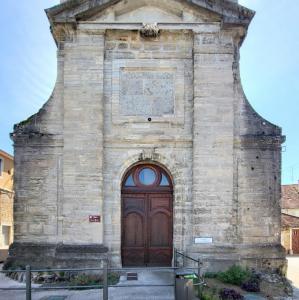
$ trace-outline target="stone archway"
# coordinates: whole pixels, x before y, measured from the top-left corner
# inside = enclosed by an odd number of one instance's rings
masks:
[[[122,264],[125,266],[171,266],[173,247],[173,186],[171,177],[166,170],[162,167],[152,163],[140,163],[130,168],[126,173],[123,179],[121,201],[122,201],[121,210],[122,227],[121,234],[121,248]]]

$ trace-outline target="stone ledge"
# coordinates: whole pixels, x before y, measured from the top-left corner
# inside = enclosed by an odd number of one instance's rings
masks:
[[[261,271],[278,271],[282,272],[285,270],[287,263],[285,256],[284,248],[278,244],[261,244],[259,245],[237,245],[228,247],[224,246],[211,246],[204,248],[193,247],[190,249],[189,256],[196,258],[197,257],[201,258],[204,264],[205,271],[214,272],[222,271],[227,268],[235,264],[241,265]]]
[[[87,268],[96,266],[100,267],[102,259],[107,259],[108,248],[103,245],[99,244],[76,245],[64,244],[41,243],[15,242],[9,247],[9,256],[4,265],[4,269],[8,269],[18,267],[23,267],[29,264],[34,268],[63,267],[72,268],[83,267]]]

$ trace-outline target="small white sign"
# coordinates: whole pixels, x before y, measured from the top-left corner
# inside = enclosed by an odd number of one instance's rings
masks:
[[[195,240],[195,244],[209,244],[213,243],[213,238],[211,237],[196,237]]]

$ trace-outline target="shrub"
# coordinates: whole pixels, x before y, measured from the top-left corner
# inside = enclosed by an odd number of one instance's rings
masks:
[[[97,275],[88,275],[83,273],[83,274],[76,275],[72,277],[71,278],[70,282],[72,286],[82,286],[82,287],[86,286],[99,285],[103,283],[103,279],[101,276]],[[115,273],[109,273],[108,276],[108,284],[110,285],[114,285],[118,283],[119,279],[119,275]]]
[[[26,269],[25,265],[20,264],[10,261],[6,261],[3,266],[2,269],[5,270],[9,271],[12,270],[12,271],[17,270],[24,270]]]
[[[219,295],[221,300],[243,300],[244,298],[243,296],[234,290],[232,289],[221,289]]]
[[[218,295],[216,295],[211,292],[203,291],[205,292],[202,292],[200,296],[200,300],[218,300],[220,299],[216,296]]]
[[[205,278],[216,278],[217,277],[217,273],[211,272],[206,272],[204,275]]]
[[[217,275],[217,279],[223,282],[240,286],[245,282],[251,277],[251,272],[239,266],[233,265],[235,266],[230,267],[227,271],[218,273]]]
[[[111,285],[115,285],[119,282],[119,278],[120,278],[119,274],[113,273],[109,273],[108,276],[108,284]]]
[[[76,286],[84,286],[93,285],[97,285],[99,284],[101,280],[100,280],[99,276],[89,275],[84,274],[80,274],[71,278],[71,285]]]

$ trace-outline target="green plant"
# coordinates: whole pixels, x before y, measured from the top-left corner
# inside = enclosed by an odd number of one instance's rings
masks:
[[[240,266],[235,265],[231,267],[227,270],[228,271],[218,273],[216,278],[222,282],[236,285],[240,286],[245,282],[251,277],[251,273],[249,270],[245,269]]]
[[[113,273],[109,273],[108,278],[108,284],[111,285],[115,285],[119,282],[119,278],[120,278],[119,274]]]
[[[5,262],[2,269],[5,270],[9,271],[12,270],[10,271],[19,270],[24,270],[26,269],[25,265],[19,264],[15,262],[9,261],[7,262]]]
[[[85,286],[102,285],[103,283],[103,279],[101,276],[97,275],[88,275],[84,273],[83,274],[79,274],[71,277],[70,281],[70,285],[73,286],[82,286],[82,288]],[[108,276],[108,285],[114,285],[118,283],[119,279],[119,274],[113,273],[109,273]]]
[[[71,285],[76,286],[82,286],[97,285],[101,282],[101,278],[100,280],[99,276],[92,275],[88,275],[83,273],[75,276],[71,278],[71,282],[70,280]]]
[[[213,292],[207,291],[203,291],[200,296],[200,300],[219,300],[219,297],[215,294]]]
[[[216,278],[217,277],[217,273],[213,272],[206,272],[204,275],[205,278]]]

